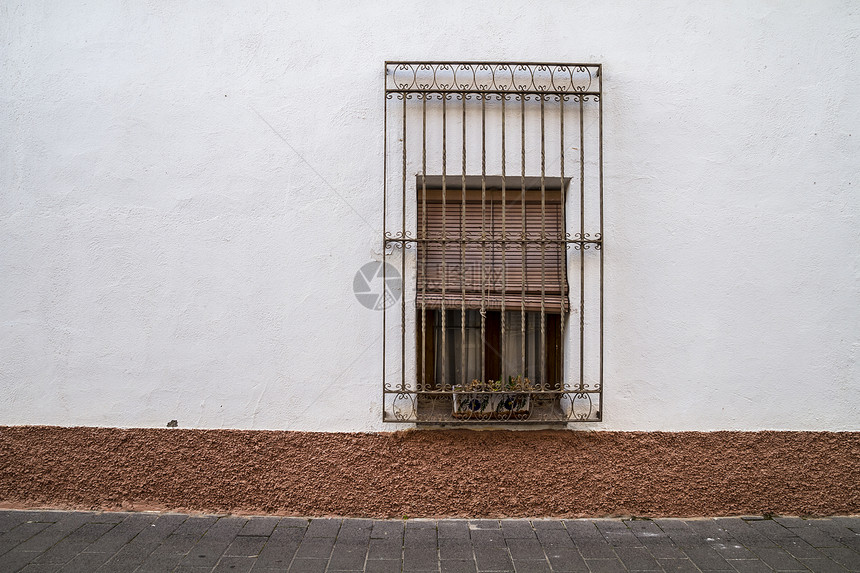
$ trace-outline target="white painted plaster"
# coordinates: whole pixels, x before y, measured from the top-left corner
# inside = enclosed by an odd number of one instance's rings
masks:
[[[193,3],[147,2],[3,2],[0,6],[0,424],[163,426],[175,418],[181,427],[356,431],[394,430],[380,421],[381,316],[359,305],[352,293],[353,275],[362,264],[381,255],[383,60],[594,61],[605,65],[606,310],[605,421],[590,428],[620,430],[860,430],[860,144],[860,14],[853,2],[478,2],[450,2]]]

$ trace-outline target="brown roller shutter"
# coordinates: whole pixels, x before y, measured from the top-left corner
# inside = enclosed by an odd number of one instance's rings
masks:
[[[441,308],[443,299],[447,308],[481,308],[482,298],[486,309],[497,310],[502,309],[503,293],[505,309],[535,311],[541,310],[542,285],[545,312],[559,312],[563,302],[566,313],[569,309],[566,264],[564,233],[562,194],[559,189],[545,189],[542,209],[540,188],[527,188],[524,195],[521,186],[506,188],[503,225],[501,190],[497,188],[487,189],[483,203],[480,189],[470,188],[468,180],[465,195],[460,191],[459,178],[451,177],[444,199],[440,188],[427,188],[425,201],[422,185],[418,185],[417,211],[418,265],[417,304],[432,309]],[[523,215],[523,195],[525,199],[525,211]],[[542,235],[549,242],[541,243]]]

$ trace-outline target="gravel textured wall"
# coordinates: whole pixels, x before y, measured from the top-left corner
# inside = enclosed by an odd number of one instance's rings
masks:
[[[0,502],[8,506],[43,506],[79,508],[167,509],[270,512],[310,516],[331,515],[384,517],[455,516],[602,516],[606,515],[679,516],[775,513],[809,515],[860,513],[860,433],[759,432],[666,433],[459,431],[416,431],[380,434],[283,432],[220,430],[184,430],[30,427],[4,427],[0,431]]]

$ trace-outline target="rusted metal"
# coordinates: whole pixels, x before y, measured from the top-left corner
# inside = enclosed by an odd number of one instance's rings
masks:
[[[383,225],[384,259],[398,266],[404,281],[416,281],[414,295],[405,287],[399,304],[400,364],[390,368],[388,322],[383,309],[383,421],[435,423],[561,423],[603,420],[603,178],[602,65],[596,64],[497,62],[385,62],[384,178]],[[565,121],[573,119],[578,123],[578,154],[578,181],[566,177]],[[460,152],[460,173],[447,172],[451,133]],[[568,309],[569,274],[578,274],[578,306]],[[518,114],[519,132],[508,146],[508,114]],[[579,211],[578,233],[566,233],[567,213]],[[519,152],[519,176],[509,177],[511,146]],[[594,283],[585,276],[597,270],[597,301],[585,293]],[[566,251],[579,250],[578,265],[568,268]],[[590,229],[589,208],[598,212],[599,229]],[[566,320],[578,314],[579,329],[567,329]],[[566,352],[568,330],[579,354]],[[476,284],[467,284],[467,266],[473,265]],[[416,343],[414,358],[407,344],[407,329]],[[396,180],[402,192],[390,198],[388,191]],[[448,113],[452,98],[460,105],[459,113]],[[401,152],[400,161],[389,161],[388,154]],[[407,183],[416,172],[414,195]],[[579,194],[567,192],[572,184],[579,184]],[[557,139],[558,158],[549,143]],[[508,217],[510,209],[519,210],[519,217]],[[596,161],[585,149],[597,150]],[[428,259],[439,265],[430,272]],[[433,276],[442,284],[428,285]]]

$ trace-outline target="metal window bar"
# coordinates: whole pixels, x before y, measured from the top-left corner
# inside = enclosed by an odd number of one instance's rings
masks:
[[[383,226],[384,262],[398,269],[404,282],[415,282],[414,301],[403,287],[399,307],[399,349],[388,331],[391,309],[383,308],[383,420],[389,422],[444,423],[562,423],[603,420],[603,196],[602,65],[596,64],[497,62],[385,62]],[[519,113],[519,123],[519,176],[508,177],[507,115]],[[460,173],[448,173],[449,138],[460,136]],[[449,131],[449,100],[460,100],[461,130]],[[579,159],[578,181],[566,177],[565,157]],[[459,309],[459,336],[449,337],[451,306]],[[566,148],[565,121],[577,121],[579,134]],[[567,233],[567,215],[579,211],[578,233]],[[568,308],[571,285],[578,285],[578,307]],[[475,264],[478,285],[467,284],[468,263]],[[567,250],[579,250],[579,265],[567,266]],[[511,342],[520,343],[519,361],[508,356]],[[566,329],[566,319],[578,315],[579,329]],[[470,161],[476,165],[480,153],[480,176],[469,175]],[[519,230],[507,210],[520,209]],[[449,281],[450,265],[459,262],[454,284]],[[414,334],[415,354],[410,353],[407,332]],[[557,138],[558,157],[553,156],[549,142]],[[429,257],[439,258],[437,270],[430,271]],[[400,161],[389,161],[389,151],[401,153]],[[388,196],[398,182],[402,193]],[[519,313],[519,329],[509,312]],[[578,197],[567,190],[578,183]],[[461,220],[451,228],[450,214]],[[416,174],[414,190],[406,183]],[[452,361],[459,355],[459,372]],[[480,193],[480,201],[466,199]],[[488,380],[491,371],[500,379]]]

